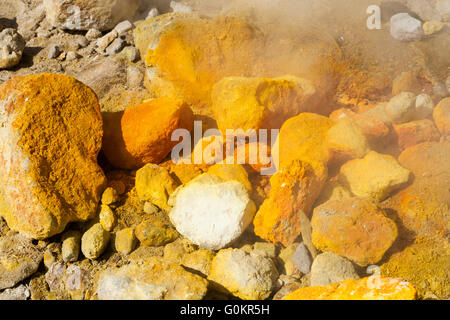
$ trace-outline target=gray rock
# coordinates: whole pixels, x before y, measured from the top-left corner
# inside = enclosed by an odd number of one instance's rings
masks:
[[[52,45],[49,50],[48,53],[48,58],[51,59],[56,59],[62,52],[58,46],[56,45]]]
[[[16,30],[11,28],[7,28],[0,32],[0,69],[7,69],[11,68],[15,66],[20,62],[25,46],[25,41],[22,37]]]
[[[6,237],[0,237],[0,289],[11,288],[21,281],[27,278],[36,272],[43,257],[42,253],[37,246],[33,245],[30,240],[18,234],[9,233]]]
[[[400,13],[395,15],[391,19],[391,30],[390,28],[391,35],[394,39],[402,41],[419,41],[423,38],[424,34],[421,21],[412,17],[406,13]]]
[[[0,300],[27,300],[31,295],[30,291],[26,286],[22,284],[17,287],[13,288],[7,289],[0,293]]]
[[[140,68],[133,66],[129,66],[127,70],[127,83],[129,88],[137,88],[142,86],[144,79],[144,72]]]
[[[111,268],[100,272],[98,276],[97,295],[99,300],[200,300],[205,296],[208,284],[206,280],[199,276],[189,272],[179,265],[170,263],[160,258],[152,257],[141,263],[134,263],[118,268]]]
[[[106,53],[109,55],[113,55],[118,53],[124,48],[126,43],[123,39],[119,38],[116,38],[106,49]]]
[[[348,260],[334,253],[327,252],[321,254],[316,257],[313,263],[311,268],[310,283],[311,286],[322,286],[339,282],[343,281],[347,279],[360,279],[352,263]]]
[[[424,21],[434,20],[438,21],[449,22],[450,20],[450,0],[407,0],[407,5],[411,11],[415,13]]]
[[[97,39],[101,37],[102,36],[102,32],[96,29],[89,29],[85,36],[87,40],[92,41]]]
[[[133,29],[134,27],[134,26],[130,21],[126,20],[125,20],[116,25],[114,29],[119,35],[123,34]]]
[[[305,245],[306,244],[300,243],[302,244],[298,245],[292,257],[292,259],[294,263],[298,270],[304,274],[308,274],[310,272],[311,268],[312,260],[309,251]]]
[[[402,93],[392,98],[386,106],[385,109],[386,114],[393,123],[399,124],[411,121],[414,117],[416,102],[416,94],[409,92],[402,92]]]
[[[256,254],[249,254],[240,249],[225,249],[218,252],[213,260],[210,274],[208,278],[216,289],[230,293],[242,299],[249,300],[262,300],[268,298],[274,291],[278,289],[278,282],[279,274],[272,260],[269,258]]]
[[[443,98],[447,97],[449,94],[449,90],[448,92],[447,88],[446,84],[445,84],[438,82],[433,86],[433,94],[442,99]]]
[[[45,279],[49,287],[50,291],[59,296],[70,298],[74,300],[83,300],[91,281],[89,272],[78,266],[73,264],[67,265],[60,263],[54,263],[45,275]]]
[[[118,34],[116,30],[112,30],[112,31],[108,33],[102,37],[97,40],[96,45],[97,48],[96,49],[98,53],[103,53],[106,49],[118,36]]]

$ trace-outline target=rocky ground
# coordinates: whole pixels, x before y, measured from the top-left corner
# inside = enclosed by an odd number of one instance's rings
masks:
[[[448,299],[450,295],[450,249],[449,245],[450,167],[450,2],[446,0],[358,1],[323,0],[307,5],[308,1],[267,1],[187,0],[178,2],[159,0],[110,1],[0,0],[0,300],[221,299]],[[226,146],[219,135],[229,129],[280,129],[270,141],[246,142],[245,151],[269,150],[272,156],[238,164],[215,163]],[[170,138],[175,129],[195,132],[194,121],[202,121],[201,130],[213,132],[213,138],[194,137],[185,160],[201,159],[194,164],[172,162],[170,151],[178,144]],[[372,4],[380,5],[382,30],[367,30],[365,9]],[[269,177],[260,173],[271,159],[278,163],[276,173]],[[237,157],[240,149],[233,144],[232,156]]]

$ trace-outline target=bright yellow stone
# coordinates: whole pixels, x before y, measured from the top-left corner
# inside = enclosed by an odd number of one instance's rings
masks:
[[[235,180],[243,184],[243,185],[250,193],[252,190],[252,186],[248,178],[248,173],[242,165],[238,164],[216,164],[208,169],[207,173],[213,175],[217,176],[221,178],[225,181]]]
[[[343,157],[346,158],[363,158],[370,150],[369,145],[367,140],[361,129],[353,122],[347,119],[339,121],[327,132],[327,142],[333,153],[333,157],[337,160]]]
[[[408,282],[400,279],[377,276],[372,276],[358,280],[349,280],[325,286],[309,287],[299,289],[285,296],[283,300],[416,300],[416,289]]]

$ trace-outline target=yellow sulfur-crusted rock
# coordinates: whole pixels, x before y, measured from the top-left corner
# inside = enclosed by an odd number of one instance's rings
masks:
[[[330,159],[330,153],[329,148],[326,142],[326,137],[329,129],[333,126],[334,122],[326,117],[320,115],[309,113],[303,113],[286,121],[281,128],[279,135],[273,148],[272,154],[275,160],[275,163],[279,162],[279,168],[284,168],[290,164],[293,160],[314,161],[320,161],[326,164]]]
[[[235,180],[241,183],[247,189],[250,194],[252,190],[252,186],[248,178],[248,173],[242,165],[238,164],[216,164],[208,169],[207,173],[213,175],[217,176],[221,178],[225,181]]]
[[[10,228],[30,238],[45,239],[63,231],[67,224],[74,221],[85,221],[94,217],[102,192],[106,186],[106,179],[97,162],[97,157],[101,147],[102,137],[102,120],[96,95],[92,90],[71,76],[51,74],[41,74],[13,78],[0,85],[0,213],[6,220]]]
[[[136,172],[136,188],[140,201],[149,201],[163,210],[168,210],[171,208],[167,203],[170,195],[174,192],[178,185],[166,169],[160,166],[152,164],[148,164]]]
[[[264,239],[276,243],[281,243],[285,246],[292,244],[301,232],[301,222],[299,211],[301,210],[307,214],[311,211],[312,206],[319,195],[327,178],[327,168],[320,162],[312,162],[310,163],[297,160],[292,162],[287,168],[281,170],[271,177],[270,181],[271,185],[271,190],[269,196],[263,203],[257,213],[253,222],[255,234]]]
[[[353,194],[360,197],[369,197],[380,201],[391,195],[389,194],[409,181],[410,171],[401,166],[391,155],[384,155],[371,151],[362,159],[351,160],[341,167],[341,180],[344,185],[347,185]]]
[[[283,300],[416,300],[416,290],[409,282],[399,279],[373,276],[357,280],[347,280],[338,283],[325,286],[310,287],[298,289],[284,297]]]
[[[265,129],[280,128],[284,121],[302,112],[318,110],[316,89],[311,81],[292,76],[286,76],[279,78],[260,78],[228,77],[221,80],[213,87],[212,94],[212,102],[216,120],[219,128],[225,136],[226,130],[234,130],[243,129],[243,131]]]

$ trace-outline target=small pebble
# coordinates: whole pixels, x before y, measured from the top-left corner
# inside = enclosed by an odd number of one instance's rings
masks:
[[[123,39],[119,38],[116,38],[106,49],[106,53],[109,55],[113,55],[118,53],[124,48],[126,43]]]
[[[152,19],[153,18],[159,16],[159,10],[156,8],[152,8],[149,12],[146,18],[146,20]]]
[[[304,243],[301,243],[296,249],[292,257],[292,260],[299,271],[306,275],[310,273],[312,261],[309,251],[305,245]]]
[[[437,33],[442,30],[445,24],[442,22],[434,20],[430,20],[432,21],[428,21],[423,24],[423,28],[425,35],[431,35]]]
[[[139,50],[133,46],[127,46],[121,51],[120,56],[128,61],[133,62],[135,62],[139,60],[140,56]]]
[[[79,36],[76,41],[80,48],[84,48],[88,46],[90,43],[90,41],[84,36]]]
[[[68,61],[72,61],[77,59],[81,57],[77,54],[77,53],[73,51],[69,51],[68,53],[67,51],[66,60]]]
[[[83,234],[81,241],[81,250],[85,257],[92,260],[97,258],[104,252],[107,247],[110,237],[110,233],[104,230],[100,223],[94,225]]]
[[[99,215],[100,223],[102,226],[106,231],[110,231],[114,228],[116,220],[115,217],[114,213],[110,207],[106,205],[101,205],[101,210]]]
[[[107,187],[109,188],[106,188],[102,195],[101,202],[104,205],[110,205],[120,200],[120,197],[116,189],[112,187]]]
[[[158,212],[159,211],[158,207],[153,204],[150,202],[145,202],[144,207],[144,212],[147,214],[154,214]]]
[[[137,67],[133,66],[129,66],[127,70],[127,84],[129,88],[137,88],[142,86],[144,79],[144,74],[142,70]]]
[[[63,236],[62,249],[62,257],[64,262],[74,262],[78,260],[80,249],[80,244],[81,236],[80,232],[76,231],[72,230],[74,231],[70,231],[66,232]]]
[[[133,29],[134,27],[134,26],[130,21],[126,20],[125,20],[116,25],[117,26],[113,29],[120,35],[128,31]]]
[[[44,265],[49,269],[52,265],[58,261],[58,257],[60,256],[61,252],[61,247],[56,243],[50,243],[45,250],[43,257]]]
[[[48,54],[48,58],[51,59],[55,59],[61,54],[61,50],[60,49],[57,45],[54,45],[50,47]]]
[[[118,35],[117,31],[113,30],[101,38],[98,39],[96,44],[98,53],[103,53],[108,47],[118,36]]]
[[[115,238],[114,244],[116,251],[125,255],[127,255],[133,251],[137,243],[137,239],[135,235],[135,232],[133,228],[126,228],[121,230],[116,233]]]
[[[96,29],[90,29],[86,34],[85,36],[87,40],[92,41],[97,39],[101,37],[103,33]]]

